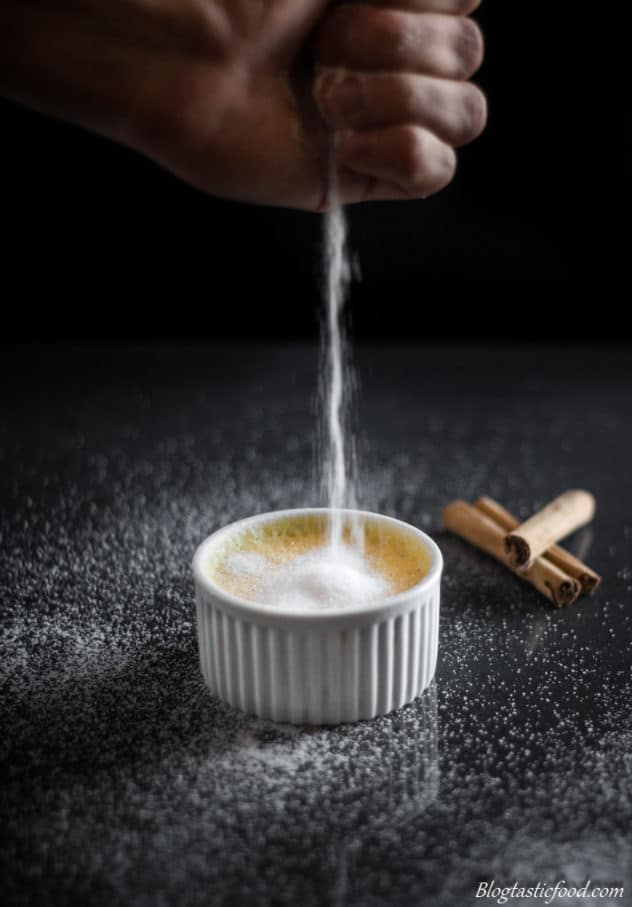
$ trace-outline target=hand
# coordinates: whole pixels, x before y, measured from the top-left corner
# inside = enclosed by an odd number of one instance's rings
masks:
[[[327,204],[329,126],[335,130],[335,150],[343,202],[426,195],[446,185],[454,170],[453,146],[476,137],[485,120],[485,101],[480,91],[465,82],[482,59],[482,41],[477,27],[464,17],[479,0],[399,0],[397,10],[384,3],[354,3],[332,8],[327,0],[132,0],[4,0],[0,9],[0,90],[11,97],[101,133],[138,150],[204,191],[245,201],[320,210]]]
[[[480,0],[375,0],[371,3],[345,4],[329,12],[320,30],[316,56],[321,68],[315,91],[319,109],[334,132],[335,157],[339,168],[340,191],[344,201],[425,197],[445,187],[454,175],[456,164],[455,148],[474,140],[485,127],[487,115],[485,95],[468,81],[483,61],[483,36],[474,22],[464,17],[479,5]]]

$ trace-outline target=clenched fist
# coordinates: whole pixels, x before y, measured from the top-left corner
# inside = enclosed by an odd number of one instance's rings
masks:
[[[448,185],[455,170],[455,148],[476,138],[486,123],[486,104],[482,92],[468,81],[483,60],[483,41],[477,25],[467,17],[480,0],[379,0],[333,4],[328,0],[0,0],[0,90],[7,96],[100,133],[140,151],[195,186],[212,194],[256,203],[320,210],[327,206],[331,155],[343,202],[424,197]]]

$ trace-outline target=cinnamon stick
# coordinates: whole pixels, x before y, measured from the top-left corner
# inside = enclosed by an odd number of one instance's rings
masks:
[[[592,520],[595,509],[595,498],[589,493],[579,489],[565,492],[506,536],[505,549],[513,569],[529,567],[533,560],[561,539]]]
[[[578,580],[584,594],[592,595],[600,584],[601,578],[598,574],[576,557],[558,545],[552,545],[542,556],[550,561],[568,575]],[[519,525],[520,521],[491,497],[484,496],[476,500],[473,506],[492,519],[507,532],[513,532]]]
[[[455,500],[443,510],[443,522],[446,528],[487,553],[505,565],[509,566],[505,550],[505,531],[499,524],[476,508],[461,500]],[[577,580],[569,576],[545,558],[537,557],[526,570],[514,571],[515,575],[530,583],[557,607],[568,606],[576,600],[580,593],[580,585]]]

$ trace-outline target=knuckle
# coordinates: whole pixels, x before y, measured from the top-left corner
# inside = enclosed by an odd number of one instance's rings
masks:
[[[408,194],[410,198],[421,198],[425,199],[442,191],[452,182],[454,176],[455,168],[441,177],[434,175],[423,183],[425,184],[416,187],[408,188]]]
[[[443,145],[436,154],[431,167],[429,167],[424,179],[411,187],[414,194],[426,197],[441,191],[451,183],[456,173],[456,154],[451,147]]]
[[[457,29],[456,50],[459,67],[464,78],[471,76],[481,66],[484,56],[484,41],[482,33],[478,25],[472,19],[464,18],[458,21]]]
[[[446,104],[446,92],[443,84],[433,79],[428,79],[423,81],[423,109],[425,113],[431,116],[440,116],[444,111]]]
[[[423,197],[439,191],[452,181],[456,170],[456,155],[452,148],[440,142],[431,135],[414,127],[403,127],[401,134],[401,150],[400,154],[401,184],[410,197]]]
[[[445,146],[442,150],[440,161],[433,173],[433,177],[431,183],[431,191],[437,192],[443,189],[453,181],[456,172],[457,164],[456,154],[450,146]]]
[[[390,46],[395,49],[395,53],[400,53],[406,49],[410,39],[397,13],[391,10],[380,10],[375,9],[367,11],[366,26],[371,32],[376,42],[384,46]]]
[[[483,131],[487,121],[487,101],[485,96],[479,88],[473,85],[466,85],[463,99],[461,138],[463,142],[474,141]]]
[[[400,77],[395,77],[394,82],[393,101],[395,107],[405,115],[414,115],[419,105],[419,93],[414,80],[404,75]]]
[[[414,188],[418,186],[422,179],[425,168],[425,142],[423,134],[413,126],[406,126],[401,128],[400,147],[400,163],[402,176],[406,184]]]

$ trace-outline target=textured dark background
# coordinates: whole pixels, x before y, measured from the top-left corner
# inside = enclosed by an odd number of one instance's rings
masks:
[[[382,719],[329,729],[289,728],[255,720],[224,706],[204,687],[198,663],[190,563],[195,546],[215,527],[259,511],[311,504],[312,398],[318,356],[312,347],[144,348],[36,351],[45,382],[33,379],[31,352],[5,353],[0,362],[0,407],[6,432],[0,445],[0,711],[5,725],[0,738],[2,896],[10,907],[475,907],[478,882],[622,885],[625,898],[561,903],[627,907],[631,903],[632,747],[632,484],[631,383],[626,354],[565,351],[359,350],[365,451],[361,503],[412,522],[435,536],[445,554],[437,680],[427,695]],[[523,517],[563,489],[581,484],[593,489],[599,505],[593,526],[568,543],[605,577],[598,594],[560,612],[502,567],[440,530],[440,510],[448,499],[489,493]]]
[[[320,217],[220,202],[201,196],[127,150],[5,103],[1,108],[3,337],[29,340],[0,347],[0,734],[2,898],[12,907],[216,907],[412,907],[473,907],[479,881],[599,883],[631,889],[632,691],[631,375],[628,351],[594,349],[596,340],[623,343],[628,292],[625,249],[630,146],[620,118],[627,109],[627,42],[622,3],[607,7],[489,0],[479,14],[488,38],[488,59],[479,79],[490,95],[491,124],[485,138],[462,152],[459,176],[451,189],[427,203],[369,206],[352,211],[352,234],[364,271],[351,303],[356,334],[375,344],[360,350],[361,504],[410,521],[437,536],[445,557],[437,680],[425,697],[381,720],[333,729],[291,729],[257,721],[225,707],[204,688],[197,662],[190,559],[203,536],[234,518],[316,501],[312,470],[317,355],[314,346],[228,345],[227,337],[315,337],[317,326]],[[569,544],[605,577],[597,595],[560,612],[500,567],[440,530],[440,509],[450,498],[492,494],[522,517],[573,485],[589,487],[599,501],[595,524]],[[381,348],[386,338],[439,342],[442,337],[472,341],[469,347]],[[487,340],[547,340],[547,349],[488,349]],[[219,339],[216,346],[190,345],[191,339]]]
[[[477,79],[490,96],[490,124],[485,136],[461,152],[458,178],[448,190],[425,203],[367,205],[352,211],[352,237],[365,279],[353,289],[352,313],[356,335],[373,339],[477,339],[626,340],[619,307],[630,298],[626,260],[630,203],[629,57],[624,3],[600,5],[538,0],[527,5],[503,0],[487,0],[477,14],[487,37],[487,60]],[[0,181],[3,227],[4,329],[5,335],[69,337],[312,337],[318,328],[320,217],[312,215],[253,207],[210,199],[185,186],[136,154],[73,128],[6,104],[1,106]],[[588,303],[580,315],[573,315],[580,299]]]

